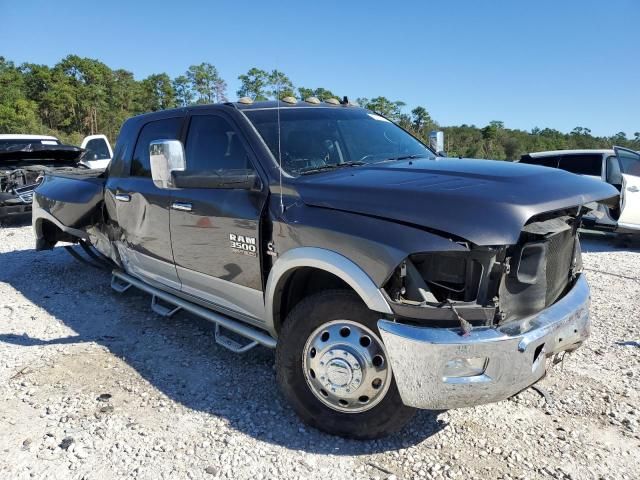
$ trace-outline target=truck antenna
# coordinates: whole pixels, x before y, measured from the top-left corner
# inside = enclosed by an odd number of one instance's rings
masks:
[[[281,146],[281,133],[280,110],[280,81],[279,74],[276,74],[276,96],[277,108],[276,106],[277,114],[277,127],[278,149],[279,176],[280,203],[281,210],[281,214],[285,213],[284,212],[283,196],[282,177],[282,169]]]

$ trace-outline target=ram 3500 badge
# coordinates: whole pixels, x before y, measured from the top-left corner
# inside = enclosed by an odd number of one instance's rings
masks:
[[[502,162],[442,158],[386,118],[346,103],[311,100],[303,102],[238,102],[165,111],[135,117],[124,122],[109,171],[93,178],[47,175],[35,192],[33,219],[37,249],[52,248],[59,240],[77,242],[95,257],[98,250],[111,264],[114,289],[123,292],[132,285],[152,294],[152,308],[163,316],[184,309],[214,322],[217,342],[239,353],[259,344],[276,349],[276,375],[283,394],[306,423],[335,434],[369,439],[396,431],[409,422],[416,408],[438,409],[470,406],[504,399],[537,382],[544,374],[548,356],[578,348],[589,334],[589,290],[582,271],[577,227],[588,203],[615,202],[618,193],[612,186],[557,170]]]
[[[244,236],[242,235],[230,234],[229,236],[230,238],[231,248],[233,252],[247,255],[255,257],[257,254],[256,240],[255,237]]]

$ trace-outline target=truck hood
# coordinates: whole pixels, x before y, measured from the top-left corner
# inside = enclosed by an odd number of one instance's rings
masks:
[[[69,145],[46,145],[32,143],[34,144],[18,144],[0,148],[0,166],[10,166],[34,164],[40,164],[44,162],[48,164],[75,165],[79,160],[84,150],[78,147]]]
[[[477,245],[505,245],[517,243],[523,227],[530,218],[538,214],[599,201],[615,199],[619,192],[607,183],[555,169],[500,161],[440,158],[435,160],[423,159],[408,161],[393,161],[358,167],[347,168],[299,177],[296,181],[296,188],[303,202],[307,205],[351,212],[403,222],[465,239]]]

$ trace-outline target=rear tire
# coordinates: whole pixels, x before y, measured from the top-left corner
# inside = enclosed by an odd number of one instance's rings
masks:
[[[412,419],[416,410],[403,404],[390,368],[377,326],[379,315],[369,310],[355,293],[344,290],[332,290],[317,293],[302,300],[289,314],[280,333],[276,353],[277,379],[281,390],[303,422],[328,433],[355,439],[372,439],[382,437],[398,431]],[[333,332],[330,340],[328,331]]]

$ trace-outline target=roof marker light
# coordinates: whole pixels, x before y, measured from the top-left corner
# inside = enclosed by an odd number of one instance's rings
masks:
[[[287,96],[283,98],[280,100],[286,103],[293,104],[297,103],[297,99],[294,97],[290,96]]]
[[[340,105],[340,103],[338,99],[334,98],[328,98],[330,99],[326,99],[325,102],[326,103],[333,105]]]
[[[241,97],[238,101],[238,103],[243,104],[251,104],[253,103],[253,99],[245,96],[246,97]]]
[[[307,98],[306,97],[305,102],[312,104],[320,104],[321,102],[318,98],[314,96],[311,96]]]

